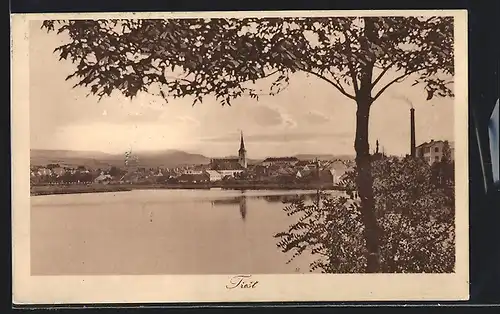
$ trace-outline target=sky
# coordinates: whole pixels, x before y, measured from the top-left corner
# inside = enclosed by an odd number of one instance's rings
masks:
[[[298,154],[354,154],[354,141],[356,104],[325,82],[301,73],[293,74],[287,89],[276,96],[261,96],[259,100],[243,98],[233,101],[232,107],[223,107],[213,99],[208,97],[193,107],[191,99],[164,100],[147,94],[139,94],[137,98],[130,100],[117,93],[100,101],[94,96],[87,96],[88,90],[81,88],[72,88],[74,81],[65,81],[66,76],[73,72],[74,66],[71,62],[59,59],[53,50],[67,41],[66,37],[40,29],[41,22],[33,21],[30,30],[30,149],[85,150],[120,154],[128,150],[181,150],[211,157],[236,155],[239,147],[239,135],[243,131],[248,157],[287,156]],[[419,86],[411,87],[413,80],[409,79],[404,82],[391,86],[371,107],[369,134],[370,146],[373,151],[377,138],[386,154],[405,155],[410,151],[410,102],[415,109],[417,145],[431,139],[442,139],[453,140],[453,98],[436,98],[426,102],[427,93]],[[387,81],[393,78],[396,73],[389,73]]]

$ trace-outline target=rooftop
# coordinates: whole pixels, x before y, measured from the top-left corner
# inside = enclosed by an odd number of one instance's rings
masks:
[[[447,141],[443,140],[439,140],[435,141],[436,140],[432,140],[428,142],[425,142],[417,146],[417,148],[425,147],[434,145],[439,143],[443,143]],[[448,141],[450,148],[454,147],[454,142],[452,141]]]
[[[281,161],[298,161],[298,158],[296,157],[269,157],[265,159],[264,162]]]
[[[239,158],[223,158],[221,159],[212,159],[211,162],[211,167],[210,165],[211,170],[239,170],[243,169],[243,168],[239,162]]]

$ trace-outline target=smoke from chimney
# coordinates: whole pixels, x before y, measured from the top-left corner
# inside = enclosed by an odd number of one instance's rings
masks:
[[[413,108],[413,104],[411,100],[407,97],[403,95],[398,95],[394,98],[396,99],[404,101],[410,108]]]
[[[412,106],[412,108],[410,108],[410,137],[411,144],[410,142],[411,147],[410,149],[412,158],[413,157],[416,157],[416,148],[415,129],[415,110]]]

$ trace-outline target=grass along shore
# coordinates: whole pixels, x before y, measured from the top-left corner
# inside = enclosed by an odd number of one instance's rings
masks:
[[[157,189],[206,189],[217,188],[237,190],[315,190],[319,189],[324,190],[346,190],[332,184],[314,184],[294,183],[288,184],[266,183],[226,183],[222,184],[218,183],[196,183],[190,184],[186,183],[184,184],[91,184],[87,185],[83,184],[65,185],[32,185],[30,192],[31,196],[43,195],[64,194],[97,193],[130,191],[134,190]]]

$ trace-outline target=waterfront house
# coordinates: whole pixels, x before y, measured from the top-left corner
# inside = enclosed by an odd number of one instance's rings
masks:
[[[212,182],[221,181],[223,178],[223,174],[218,171],[214,170],[206,170],[205,172],[209,177],[209,181]]]
[[[232,170],[226,169],[222,169],[224,170],[218,170],[218,171],[222,176],[223,177],[231,177],[233,178],[242,173],[244,171],[241,169],[236,169]]]
[[[206,174],[182,174],[182,175],[178,177],[178,182],[183,183],[205,183],[209,182],[210,179],[208,175]]]
[[[94,180],[95,183],[104,184],[108,184],[112,179],[112,177],[108,174],[101,173],[101,175],[100,175],[96,178]]]

